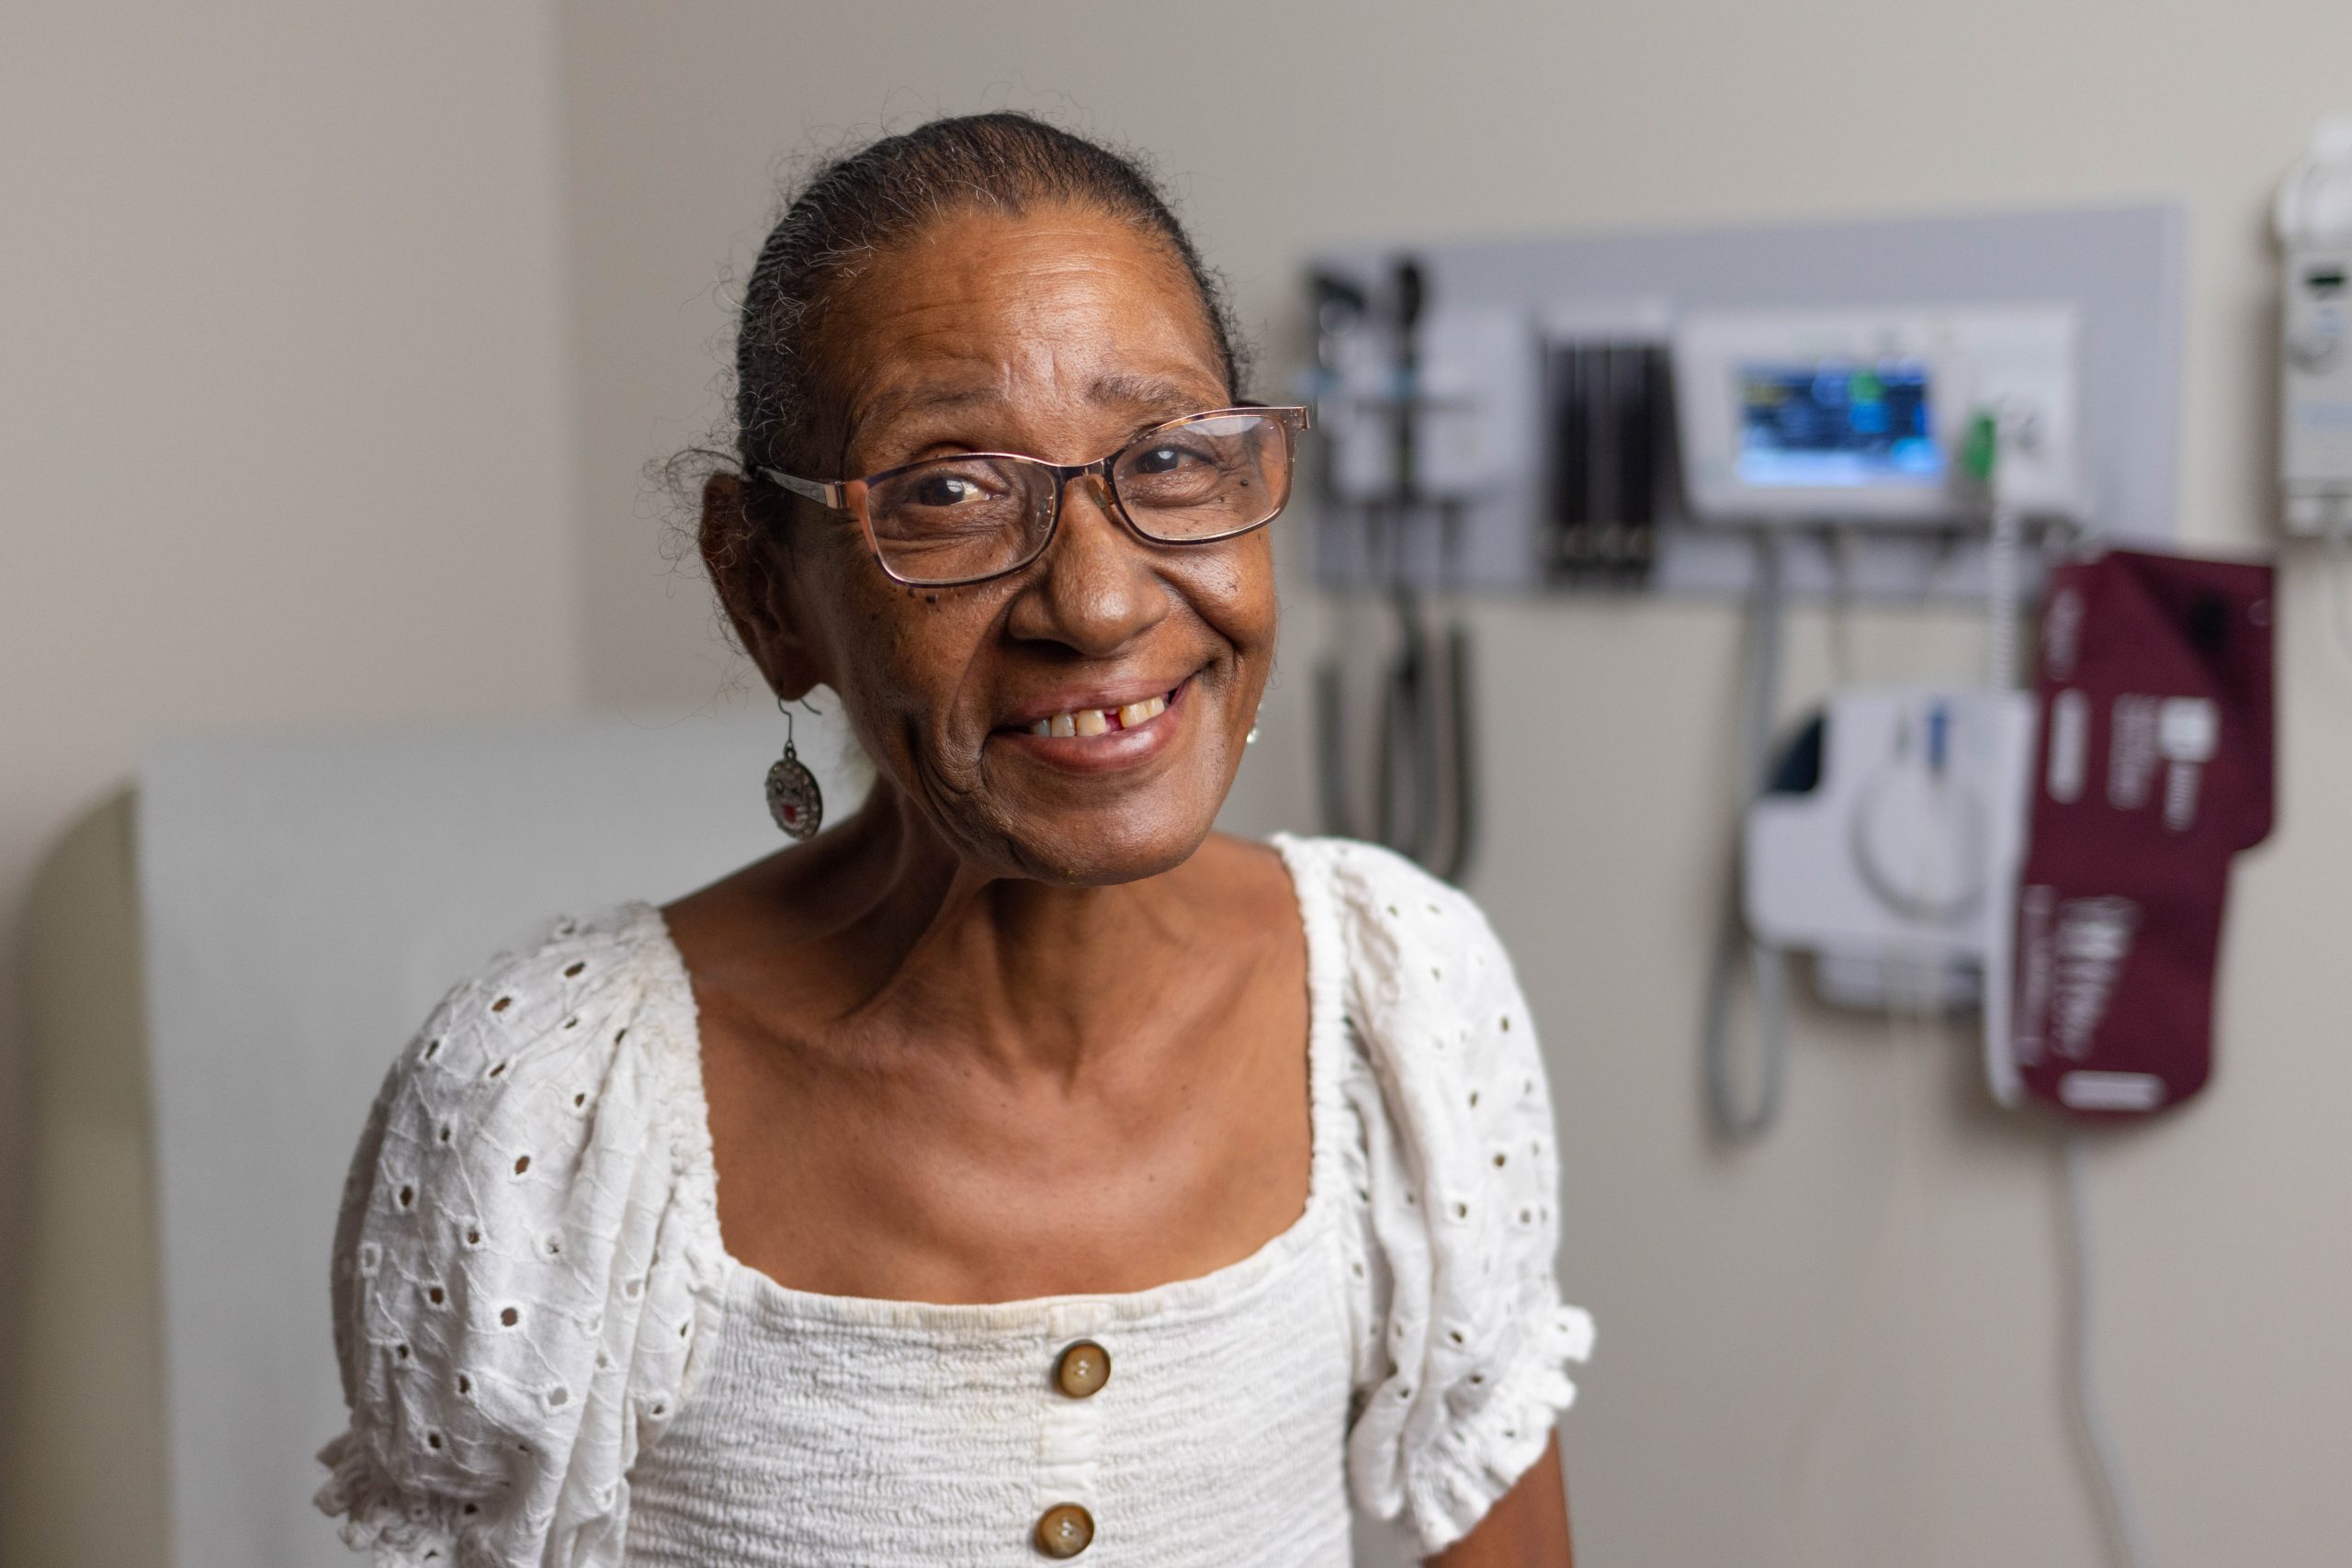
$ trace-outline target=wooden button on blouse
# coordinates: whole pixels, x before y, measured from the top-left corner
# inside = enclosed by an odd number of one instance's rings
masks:
[[[1083,1399],[1095,1393],[1107,1382],[1111,1370],[1110,1356],[1100,1345],[1090,1340],[1081,1340],[1072,1344],[1062,1352],[1057,1363],[1055,1373],[1057,1384],[1062,1393],[1074,1399]]]
[[[1084,1507],[1072,1504],[1064,1504],[1050,1508],[1040,1517],[1035,1529],[1036,1545],[1046,1555],[1057,1559],[1072,1558],[1085,1551],[1094,1537],[1094,1524],[1090,1513]]]

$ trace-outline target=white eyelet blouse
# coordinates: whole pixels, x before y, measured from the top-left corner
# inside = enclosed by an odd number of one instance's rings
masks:
[[[825,1296],[788,1289],[730,1257],[720,1235],[693,995],[659,912],[643,904],[557,923],[542,943],[456,988],[394,1066],[370,1113],[345,1190],[332,1275],[336,1337],[351,1424],[320,1455],[332,1472],[318,1501],[378,1568],[797,1568],[816,1564],[1030,1564],[1048,1560],[1040,1520],[1077,1517],[1086,1562],[1139,1567],[1247,1562],[1347,1568],[1349,1500],[1437,1551],[1464,1535],[1540,1454],[1593,1337],[1590,1318],[1556,1296],[1554,1127],[1535,1037],[1507,958],[1474,904],[1392,853],[1347,841],[1280,838],[1308,940],[1313,1168],[1302,1217],[1250,1257],[1205,1276],[1135,1292],[959,1306]],[[1112,1371],[1097,1391],[1075,1395],[1056,1383],[1057,1358],[1079,1340],[1100,1347]]]

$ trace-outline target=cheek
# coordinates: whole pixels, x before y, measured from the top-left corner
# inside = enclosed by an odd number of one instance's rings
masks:
[[[907,588],[870,570],[838,585],[831,638],[835,682],[869,750],[879,760],[907,755],[910,730],[931,735],[943,720],[954,728],[978,645],[989,636],[993,610],[968,593]]]
[[[1263,529],[1204,559],[1189,576],[1187,590],[1196,613],[1228,641],[1245,660],[1265,661],[1275,641],[1278,615],[1271,543]]]

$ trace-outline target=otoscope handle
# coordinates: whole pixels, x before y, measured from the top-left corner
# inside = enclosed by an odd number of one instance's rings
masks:
[[[1396,499],[1408,507],[1419,499],[1417,408],[1420,396],[1419,328],[1429,300],[1425,272],[1417,259],[1408,255],[1396,259],[1393,271],[1396,335],[1396,374],[1394,446]]]

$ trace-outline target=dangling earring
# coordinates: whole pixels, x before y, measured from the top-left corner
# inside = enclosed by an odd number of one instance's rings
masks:
[[[766,776],[765,794],[771,816],[778,829],[796,840],[807,840],[819,831],[824,816],[821,792],[816,777],[797,758],[793,738],[793,714],[780,697],[777,705],[787,720],[787,736],[782,757],[772,765]]]
[[[1253,714],[1253,721],[1251,727],[1245,736],[1245,746],[1253,746],[1260,740],[1261,728],[1258,716]]]

